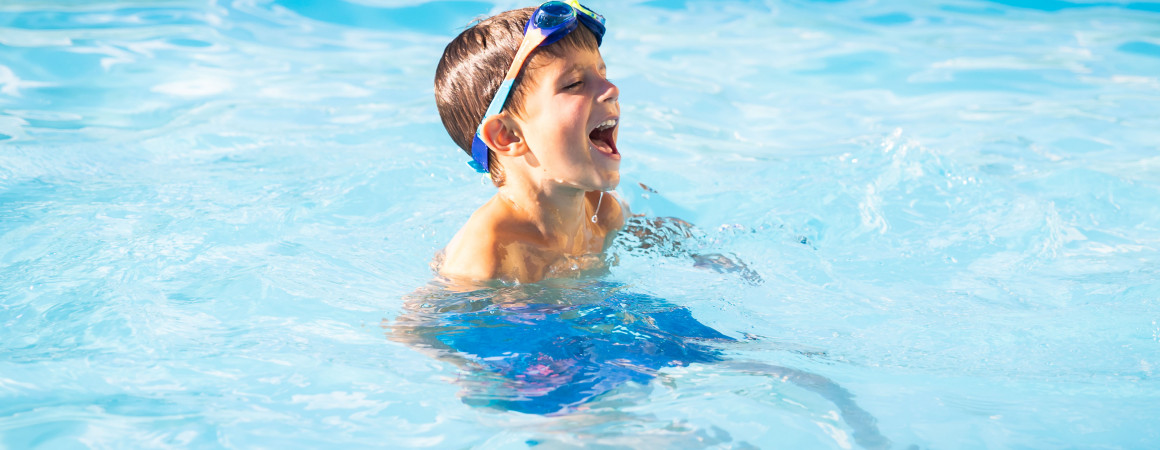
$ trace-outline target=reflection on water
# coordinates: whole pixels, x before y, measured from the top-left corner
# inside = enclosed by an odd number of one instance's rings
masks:
[[[407,298],[406,313],[386,325],[392,338],[457,366],[464,372],[458,381],[464,404],[530,414],[563,415],[587,410],[591,401],[628,383],[648,384],[663,368],[716,363],[738,372],[772,377],[811,390],[835,405],[846,423],[854,430],[854,439],[865,448],[887,448],[891,443],[877,431],[876,420],[854,402],[851,393],[823,376],[764,363],[727,360],[720,345],[739,342],[696,320],[688,309],[650,295],[632,291],[626,285],[594,280],[548,280],[543,283],[461,291],[434,282]]]

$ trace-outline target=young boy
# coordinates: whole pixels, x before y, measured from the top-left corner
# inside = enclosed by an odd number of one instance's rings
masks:
[[[453,140],[472,158],[471,166],[488,174],[499,191],[470,217],[444,250],[436,270],[449,280],[465,282],[495,280],[529,283],[599,266],[604,259],[600,256],[625,221],[626,207],[608,192],[618,185],[620,156],[615,143],[619,121],[618,88],[607,79],[605,66],[598,49],[604,33],[604,18],[573,0],[500,13],[465,30],[446,47],[435,74],[435,94],[440,117]]]
[[[472,159],[471,166],[488,174],[499,191],[475,212],[444,250],[438,273],[453,281],[505,281],[529,283],[592,267],[625,222],[627,208],[607,192],[620,182],[616,137],[619,120],[618,89],[605,78],[605,67],[598,49],[604,33],[603,18],[572,0],[501,13],[466,29],[447,46],[436,72],[435,91],[440,116],[451,137]],[[688,310],[647,295],[631,293],[614,284],[589,281],[588,289],[597,293],[590,303],[507,287],[483,299],[451,289],[429,289],[407,301],[405,312],[392,326],[392,338],[454,362],[481,378],[465,384],[465,403],[536,414],[560,414],[584,408],[586,403],[629,381],[648,383],[661,368],[696,363],[726,363],[720,352],[703,342],[734,340],[696,321]],[[878,433],[873,417],[856,405],[848,391],[822,376],[760,363],[731,363],[741,371],[796,383],[833,401],[854,429],[856,443],[869,448],[888,448],[890,443]],[[738,272],[753,283],[761,279],[742,264],[721,255],[691,255],[698,265],[722,272]],[[690,225],[678,219],[654,219],[676,224],[684,235]],[[481,307],[481,303],[506,304],[503,308]]]

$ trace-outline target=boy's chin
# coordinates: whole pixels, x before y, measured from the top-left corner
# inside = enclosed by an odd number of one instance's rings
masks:
[[[598,186],[595,190],[606,191],[610,191],[616,188],[619,184],[620,180],[620,176],[619,171],[615,171],[611,173],[604,176]]]
[[[585,176],[567,177],[569,176],[559,177],[547,176],[545,181],[551,184],[557,184],[584,191],[610,191],[616,188],[620,182],[620,174],[618,168],[609,170],[600,170]]]

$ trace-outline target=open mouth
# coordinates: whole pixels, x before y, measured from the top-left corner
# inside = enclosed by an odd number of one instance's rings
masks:
[[[592,146],[602,153],[610,155],[619,155],[615,142],[615,130],[618,123],[618,119],[608,119],[597,126],[589,135]]]

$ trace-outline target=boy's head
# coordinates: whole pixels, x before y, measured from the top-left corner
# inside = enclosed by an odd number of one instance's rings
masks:
[[[478,22],[464,31],[447,45],[437,68],[435,80],[436,103],[443,123],[449,134],[459,147],[470,156],[473,139],[491,101],[499,89],[524,37],[524,29],[536,7],[505,12]],[[567,55],[579,52],[592,52],[598,54],[598,42],[596,36],[584,26],[579,26],[557,42],[536,48],[531,54],[519,75],[515,80],[513,89],[504,111],[517,117],[524,116],[525,98],[538,84],[537,70]],[[504,183],[505,173],[493,151],[488,150],[488,166],[493,182],[498,186]]]

